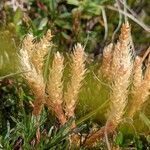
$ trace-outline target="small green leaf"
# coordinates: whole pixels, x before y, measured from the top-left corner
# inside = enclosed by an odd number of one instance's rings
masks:
[[[43,30],[43,28],[47,25],[48,19],[47,17],[46,17],[42,19],[40,23],[38,28],[39,30]]]
[[[71,13],[67,12],[64,13],[59,15],[59,18],[64,19],[62,18],[67,18],[71,17]]]
[[[65,39],[70,40],[70,36],[65,33],[66,32],[61,32],[62,35]]]
[[[119,132],[115,140],[116,144],[120,146],[123,144],[123,136],[122,132]]]
[[[64,20],[62,20],[58,19],[60,20],[55,20],[55,24],[60,27],[64,29],[72,30],[71,29],[71,24],[68,22]]]
[[[67,0],[67,3],[71,5],[79,6],[79,1],[77,0]]]
[[[52,13],[55,11],[56,11],[57,5],[57,1],[55,0],[49,0],[49,7]]]

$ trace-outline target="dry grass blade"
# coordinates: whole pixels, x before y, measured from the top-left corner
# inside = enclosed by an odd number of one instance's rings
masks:
[[[124,10],[119,10],[120,13],[126,16],[142,27],[145,31],[150,32],[150,30],[149,26],[148,26],[141,21],[139,20],[134,16],[133,15],[123,11]],[[118,12],[118,9],[112,6],[106,5],[108,6],[104,6],[108,9],[113,10]]]

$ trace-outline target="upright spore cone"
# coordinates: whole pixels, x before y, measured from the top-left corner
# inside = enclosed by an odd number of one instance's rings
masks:
[[[64,67],[63,62],[64,59],[62,55],[61,56],[59,52],[57,52],[54,56],[53,65],[52,63],[52,68],[50,69],[50,73],[49,80],[47,88],[51,101],[53,101],[53,103],[57,103],[61,104],[62,102],[62,86],[63,88],[62,81],[63,71]]]
[[[74,49],[72,57],[71,72],[71,80],[68,86],[67,90],[64,95],[65,105],[66,103],[65,110],[66,114],[69,119],[70,117],[74,116],[74,111],[76,106],[78,94],[81,87],[82,83],[81,83],[84,78],[84,77],[86,71],[85,66],[85,57],[84,48],[80,45],[82,44],[77,44]]]
[[[46,34],[39,42],[35,42],[35,48],[32,54],[32,62],[34,63],[35,67],[39,73],[42,73],[43,68],[44,60],[45,55],[47,54],[50,46],[52,46],[52,41],[51,43],[52,36],[50,31],[48,30]]]
[[[31,59],[33,51],[35,50],[35,45],[33,41],[34,41],[34,38],[32,34],[27,34],[23,40],[22,46],[25,50],[26,48],[26,50],[28,53],[29,58]]]
[[[121,121],[124,114],[125,108],[127,104],[128,96],[128,88],[130,84],[130,79],[132,74],[133,64],[132,60],[133,56],[132,57],[133,51],[133,45],[130,31],[130,27],[128,23],[124,23],[126,24],[123,24],[121,29],[121,33],[119,37],[119,40],[115,46],[114,45],[112,60],[110,70],[111,70],[110,75],[111,73],[111,83],[112,81],[111,88],[111,93],[110,97],[111,103],[111,108],[109,112],[109,116],[107,120],[106,125],[96,132],[90,135],[85,142],[85,145],[89,146],[96,142],[98,140],[102,138],[108,134],[113,132]]]
[[[103,60],[101,68],[102,68],[103,76],[109,78],[110,78],[111,70],[111,66],[112,58],[113,50],[112,52],[113,48],[113,44],[111,43],[107,46],[105,46],[103,53]]]
[[[24,76],[33,92],[35,96],[34,105],[33,114],[36,116],[40,114],[42,107],[42,106],[44,102],[45,86],[44,82],[43,81],[43,76],[42,78],[41,74],[38,74],[34,66],[30,61],[28,53],[25,48],[24,50],[23,47],[20,51],[20,56],[21,68],[23,72],[24,70]]]
[[[143,79],[142,66],[142,58],[138,56],[135,58],[133,70],[133,82],[132,80],[133,84],[133,93],[135,89],[135,88],[139,88],[141,84]]]
[[[37,116],[38,115],[40,114],[42,107],[43,103],[44,105],[45,93],[45,84],[43,79],[42,70],[44,62],[44,56],[47,54],[48,48],[51,44],[50,39],[51,41],[52,36],[50,31],[47,32],[47,33],[40,42],[34,42],[34,38],[32,34],[27,34],[23,41],[22,48],[20,51],[20,55],[21,69],[25,72],[24,75],[24,76],[28,82],[35,96],[33,114]]]
[[[141,109],[143,105],[146,101],[147,99],[148,101],[150,86],[150,54],[149,56],[146,69],[145,72],[145,74],[143,74],[142,69],[142,61],[140,61],[138,65],[135,66],[137,66],[134,70],[133,87],[132,92],[132,96],[131,103],[129,109],[128,116],[132,118],[134,117],[135,113]],[[136,59],[135,63],[137,61]]]
[[[63,112],[62,101],[63,103],[63,90],[62,92],[63,85],[62,81],[64,66],[63,64],[64,60],[63,56],[58,52],[54,54],[54,60],[53,58],[52,68],[50,70],[49,81],[47,85],[47,91],[49,95],[48,100],[47,98],[46,102],[49,108],[53,110],[55,113],[55,114],[59,120],[61,124],[64,124],[66,121],[65,116]]]
[[[111,110],[109,118],[107,122],[109,125],[109,123],[114,125],[114,127],[118,127],[117,126],[120,122],[124,114],[124,110],[127,104],[128,94],[128,89],[130,82],[130,78],[132,71],[132,54],[131,43],[130,27],[128,23],[124,23],[126,24],[123,24],[121,29],[121,33],[119,37],[119,40],[115,46],[113,54],[112,67],[111,72],[112,70],[112,92],[110,97],[111,101]]]

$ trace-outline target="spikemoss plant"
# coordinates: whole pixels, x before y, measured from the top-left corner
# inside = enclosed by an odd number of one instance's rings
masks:
[[[52,64],[49,68],[50,71],[47,82],[45,82],[43,76],[44,60],[45,56],[48,52],[49,47],[53,45],[51,40],[52,36],[50,30],[39,42],[35,42],[33,36],[29,34],[25,37],[20,54],[21,69],[25,71],[24,76],[33,91],[35,98],[33,105],[33,116],[40,116],[44,104],[49,109],[53,111],[61,126],[67,123],[71,118],[76,116],[75,111],[78,100],[78,96],[83,84],[86,84],[86,77],[88,70],[86,66],[86,59],[84,49],[82,45],[78,44],[74,47],[73,52],[71,55],[72,62],[70,64],[71,76],[67,86],[66,90],[62,89],[64,88],[63,77],[65,65],[64,56],[58,52],[55,53],[53,59]],[[107,135],[114,133],[114,132],[124,117],[125,115],[126,108],[128,108],[128,115],[133,118],[136,111],[140,110],[143,104],[147,99],[149,94],[150,84],[150,76],[149,69],[150,71],[149,58],[144,75],[142,69],[142,64],[143,60],[139,60],[138,56],[134,59],[135,53],[131,35],[131,28],[128,22],[127,22],[122,25],[121,32],[119,39],[117,43],[110,44],[104,48],[103,60],[101,66],[99,66],[100,70],[98,71],[102,76],[107,79],[108,83],[106,84],[97,76],[99,74],[92,72],[93,78],[96,78],[96,82],[100,85],[99,90],[101,92],[101,85],[107,85],[109,88],[109,97],[107,96],[108,100],[110,100],[110,108],[107,114],[106,121],[105,125],[97,131],[91,132],[84,141],[83,144],[85,146],[90,147],[97,141],[106,137],[108,143]],[[80,137],[75,134],[70,134],[70,144],[74,139],[79,144]],[[131,107],[128,107],[129,97],[129,93],[131,96],[130,102],[132,103]],[[87,95],[91,92],[89,87],[87,85]],[[76,127],[75,121],[70,128],[71,129]],[[130,94],[129,88],[133,84],[132,92]],[[98,99],[102,96],[100,92],[98,97],[94,97]]]

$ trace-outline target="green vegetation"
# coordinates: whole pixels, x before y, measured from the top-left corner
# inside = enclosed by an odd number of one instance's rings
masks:
[[[109,145],[113,149],[134,149],[145,150],[150,148],[150,111],[149,96],[140,110],[135,113],[134,117],[128,116],[128,107],[124,109],[124,116],[113,132],[108,134],[108,142],[106,136],[96,143],[91,144],[89,148],[87,142],[90,136],[104,127],[108,120],[111,110],[110,105],[112,108],[111,102],[112,84],[102,71],[101,66],[103,63],[103,50],[109,43],[117,41],[119,36],[122,23],[127,19],[131,25],[133,41],[135,46],[135,55],[143,57],[149,45],[150,37],[150,12],[149,8],[150,2],[146,0],[140,1],[129,0],[125,5],[121,0],[116,1],[104,0],[40,0],[16,1],[14,4],[7,0],[0,2],[0,150],[24,149],[27,150],[33,149],[38,150],[69,149],[110,149]],[[72,52],[75,44],[80,43],[83,45],[86,57],[85,63],[86,73],[80,90],[78,90],[77,106],[75,106],[75,114],[65,120],[65,124],[61,124],[58,116],[54,108],[49,106],[44,101],[44,106],[40,116],[33,115],[33,111],[35,107],[36,94],[27,77],[25,76],[26,70],[22,69],[20,61],[20,51],[23,47],[24,40],[28,33],[32,33],[35,38],[33,43],[40,42],[50,28],[53,37],[47,50],[47,53],[44,57],[44,83],[47,89],[49,74],[51,71],[56,52],[57,51],[64,55],[63,92],[63,98],[71,81],[73,60]],[[149,65],[148,61],[149,53],[143,61],[142,69],[144,76]],[[128,98],[131,103],[132,95],[132,89],[134,86],[133,80],[128,88],[129,92]],[[63,102],[63,111],[66,117],[66,103]],[[46,99],[49,95],[49,91],[44,88]],[[34,60],[38,60],[37,56]]]

